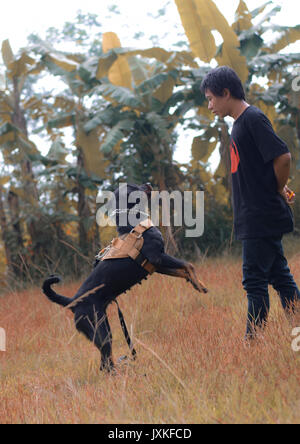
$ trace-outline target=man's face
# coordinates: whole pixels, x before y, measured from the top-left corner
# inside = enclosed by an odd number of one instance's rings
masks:
[[[208,108],[213,114],[223,118],[229,115],[228,100],[228,94],[225,93],[223,96],[217,96],[212,93],[208,88],[205,92],[205,95],[208,101]]]

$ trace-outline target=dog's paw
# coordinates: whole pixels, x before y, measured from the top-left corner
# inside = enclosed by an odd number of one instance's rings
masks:
[[[128,363],[129,358],[128,357],[127,355],[123,355],[119,357],[117,361],[118,366],[119,365],[123,363]]]
[[[106,372],[112,374],[115,372],[115,366],[113,361],[112,358],[109,357],[109,358],[101,360],[100,369],[101,372]]]

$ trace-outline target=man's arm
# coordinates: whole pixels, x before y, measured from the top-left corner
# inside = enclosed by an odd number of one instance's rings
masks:
[[[294,196],[292,191],[288,189],[287,184],[290,173],[291,161],[291,153],[286,153],[276,158],[275,158],[273,162],[275,175],[277,180],[277,188],[279,193],[283,196],[287,203],[293,203]],[[289,194],[289,192],[292,193],[293,194]]]
[[[274,170],[277,181],[278,187],[278,191],[281,195],[282,194],[284,189],[287,184],[290,173],[291,159],[291,155],[290,153],[286,153],[274,159]]]

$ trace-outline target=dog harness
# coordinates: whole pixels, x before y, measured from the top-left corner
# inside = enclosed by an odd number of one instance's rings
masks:
[[[130,231],[130,233],[122,235],[118,238],[114,238],[108,246],[100,251],[100,253],[95,257],[99,260],[102,261],[110,259],[118,259],[130,257],[141,266],[150,274],[153,274],[155,270],[155,266],[149,262],[149,261],[141,252],[144,242],[143,233],[149,229],[154,226],[150,219],[146,219],[139,224]]]

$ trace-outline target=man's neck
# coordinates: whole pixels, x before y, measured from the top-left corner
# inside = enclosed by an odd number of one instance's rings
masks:
[[[245,101],[243,100],[237,100],[234,104],[231,111],[230,116],[236,121],[250,105]]]

